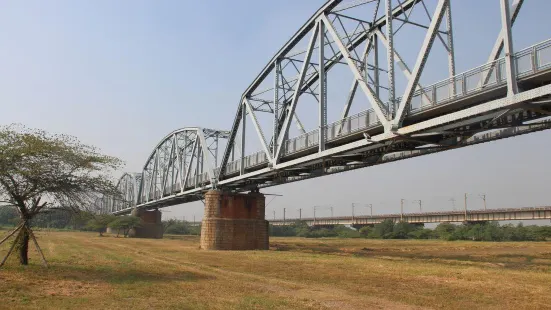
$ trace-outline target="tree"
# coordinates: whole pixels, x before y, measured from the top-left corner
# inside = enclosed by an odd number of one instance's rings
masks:
[[[365,238],[366,237],[373,231],[373,227],[369,226],[365,226],[359,229],[359,231],[360,235]]]
[[[384,239],[388,239],[392,237],[392,235],[394,228],[394,223],[392,220],[388,219],[380,223],[376,224],[375,225],[372,231],[368,236],[370,238],[378,239],[380,238]]]
[[[102,214],[104,215],[99,215],[95,216],[91,219],[88,221],[87,228],[98,232],[100,237],[104,235],[103,234],[106,230],[109,224],[115,220],[115,216],[114,215]]]
[[[9,233],[0,243],[15,235],[15,240],[6,257],[0,264],[1,267],[13,250],[16,244],[19,252],[19,260],[22,265],[28,265],[28,245],[31,238],[42,257],[45,265],[45,260],[31,229],[31,220],[39,214],[49,209],[57,209],[71,211],[82,209],[93,205],[93,201],[101,194],[118,196],[118,192],[111,179],[109,173],[113,169],[117,169],[122,164],[119,159],[101,154],[93,147],[80,143],[76,138],[64,135],[52,135],[40,130],[31,130],[18,125],[12,125],[5,127],[0,127],[0,203],[15,207],[18,213],[20,221],[15,230]]]
[[[455,231],[457,227],[456,225],[449,223],[443,222],[445,223],[440,223],[435,229],[435,235],[439,238],[445,240],[450,240]]]
[[[126,238],[130,229],[138,227],[141,225],[141,220],[139,217],[133,216],[120,216],[118,217],[117,217],[110,223],[108,225],[110,228],[119,230],[118,231],[117,236],[118,237],[121,229],[123,230],[123,234]]]
[[[163,229],[163,233],[167,233],[167,229],[172,226],[176,224],[177,224],[178,221],[175,219],[169,219],[165,221],[162,221]]]

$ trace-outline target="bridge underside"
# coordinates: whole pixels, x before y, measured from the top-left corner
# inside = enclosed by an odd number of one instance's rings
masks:
[[[275,169],[266,162],[247,169],[245,174],[236,176],[228,175],[228,179],[219,181],[218,187],[227,191],[242,192],[304,180],[419,156],[441,152],[545,130],[551,128],[551,85],[536,87],[537,84],[548,83],[551,79],[551,70],[545,74],[520,83],[526,91],[512,97],[503,97],[506,91],[505,87],[493,90],[478,96],[468,98],[450,105],[428,110],[418,115],[412,115],[413,119],[406,119],[406,125],[394,133],[384,133],[383,128],[378,126],[358,130],[328,143],[328,149],[319,153],[316,144],[299,152],[282,158],[282,162]],[[165,207],[190,202],[202,200],[205,193],[213,187],[207,182],[201,187],[188,191],[169,194],[160,199],[142,204],[137,207],[148,209]],[[115,213],[120,214],[130,213],[130,208]],[[479,102],[480,98],[488,98],[483,103]]]

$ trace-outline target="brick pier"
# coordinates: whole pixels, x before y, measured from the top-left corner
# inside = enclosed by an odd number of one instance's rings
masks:
[[[201,237],[200,245],[202,249],[211,250],[267,250],[269,245],[268,228],[268,221],[265,220],[265,196],[259,193],[240,194],[228,193],[216,190],[210,190],[205,195],[205,214],[202,222]]]
[[[152,210],[142,210],[134,209],[131,214],[134,216],[140,217],[142,221],[140,227],[133,228],[129,232],[129,237],[142,238],[150,238],[161,239],[163,236],[163,228],[161,218],[161,213],[158,209]]]

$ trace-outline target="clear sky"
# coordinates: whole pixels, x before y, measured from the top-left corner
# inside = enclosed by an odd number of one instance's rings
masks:
[[[165,135],[177,128],[195,126],[230,129],[240,95],[275,53],[325,1],[321,0],[298,1],[294,0],[184,1],[105,0],[85,1],[57,0],[2,0],[0,7],[0,124],[21,123],[28,126],[72,135],[126,161],[125,171],[139,172],[153,148]],[[551,169],[548,163],[551,132],[543,132],[481,145],[267,189],[266,193],[279,193],[284,197],[268,197],[267,213],[271,218],[273,209],[281,218],[283,207],[287,208],[289,216],[295,216],[297,208],[303,208],[303,216],[311,216],[313,206],[333,206],[335,214],[349,214],[351,202],[374,204],[374,213],[398,212],[401,198],[407,199],[406,211],[417,210],[412,201],[422,199],[425,210],[452,209],[451,198],[455,198],[457,207],[461,206],[464,191],[469,193],[469,207],[479,208],[483,205],[478,193],[486,193],[489,207],[519,207],[551,204]],[[499,0],[453,0],[457,73],[485,62],[500,28]],[[514,43],[517,50],[551,37],[551,1],[531,0],[526,2],[515,26]],[[202,203],[194,203],[168,208],[165,217],[201,218]],[[404,58],[415,59],[417,50],[407,48],[420,40],[403,36],[397,44]],[[438,65],[429,65],[422,81],[430,84],[442,78]],[[320,209],[319,216],[329,215],[329,209]],[[315,119],[316,111],[312,111],[305,119]]]

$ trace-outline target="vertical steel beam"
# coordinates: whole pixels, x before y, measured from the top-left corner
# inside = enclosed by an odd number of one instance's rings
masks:
[[[187,172],[187,168],[186,164],[187,158],[187,152],[188,136],[188,132],[184,132],[184,148],[182,149],[182,153],[180,156],[180,192],[183,193],[186,186],[185,181],[185,176]]]
[[[245,173],[245,146],[246,138],[245,140],[246,134],[246,109],[243,102],[242,103],[240,108],[241,110],[241,118],[242,116],[241,123],[242,127],[241,142],[241,156],[240,169],[240,173],[241,175]]]
[[[171,183],[170,186],[170,195],[172,194],[174,190],[175,178],[175,169],[178,163],[177,158],[177,135],[175,132],[173,139],[173,143],[172,145],[170,157],[169,164],[172,163],[170,179]],[[166,188],[166,183],[165,186]]]
[[[202,165],[201,154],[201,147],[198,147],[197,150],[196,159],[195,178],[195,188],[199,187],[198,186],[199,177]],[[199,137],[198,138],[199,140]]]
[[[393,27],[392,18],[393,20],[392,9],[392,0],[386,0],[386,35],[388,43],[387,46],[387,58],[388,80],[388,103],[389,105],[388,110],[391,118],[393,118],[395,114],[395,81],[394,62]]]
[[[380,81],[379,60],[379,52],[378,41],[378,37],[375,33],[372,37],[373,55],[373,59],[374,73],[375,93],[378,98],[380,98]],[[366,73],[367,73],[369,68],[365,67]]]
[[[297,81],[291,102],[286,114],[282,129],[279,134],[277,143],[278,145],[276,154],[274,158],[274,165],[276,164],[281,156],[282,150],[282,146],[286,137],[288,133],[290,124],[296,108],[299,98],[301,94],[301,90],[310,62],[311,57],[314,47],[320,24],[320,22],[317,22],[313,30],[305,57],[299,77],[298,81]]]
[[[231,155],[231,160],[232,162],[235,161],[235,143],[232,144]],[[222,172],[219,173],[222,174]]]
[[[216,133],[215,138],[215,142],[214,159],[214,167],[215,169],[218,165],[218,156],[219,138],[219,133]]]
[[[505,59],[507,80],[508,92],[508,96],[512,96],[518,92],[516,65],[514,57],[513,40],[512,41],[511,21],[509,4],[509,0],[501,0],[501,9],[502,31],[504,35],[504,43]]]
[[[275,157],[277,149],[278,126],[279,116],[279,83],[281,71],[281,61],[278,59],[276,59],[274,67],[274,110],[273,129],[272,142],[273,140],[272,147],[272,156]]]
[[[403,96],[401,100],[395,117],[393,121],[393,129],[399,128],[406,113],[405,113],[409,106],[420,77],[425,65],[440,24],[447,7],[449,0],[439,0],[433,17],[418,56],[415,67],[412,72],[412,77],[408,82]]]
[[[326,137],[327,117],[327,83],[325,65],[325,57],[324,53],[325,41],[325,27],[323,22],[319,22],[318,32],[319,44],[319,65],[318,69],[319,79],[318,79],[320,87],[319,90],[320,94],[319,107],[319,130],[318,134],[319,140],[319,153],[325,150]]]
[[[394,51],[395,58],[398,62],[398,63],[401,68],[404,75],[408,80],[411,79],[411,72],[409,68],[400,55],[395,48]],[[428,102],[426,103],[431,104],[432,100],[423,90],[423,86],[422,85],[418,83],[416,89],[418,89],[422,92],[423,96],[423,98]],[[388,48],[388,41],[387,41],[385,36],[380,30],[376,30],[376,33],[380,38],[384,46]]]
[[[448,56],[449,76],[452,82],[450,86],[450,96],[451,98],[455,97],[456,93],[456,85],[454,77],[456,76],[455,65],[454,45],[453,36],[453,31],[451,1],[449,1],[447,10],[446,15],[447,38]]]
[[[142,195],[144,188],[144,179],[145,181],[144,174],[145,176],[144,170],[142,170],[140,182],[138,190],[137,204],[140,204],[142,201]]]

